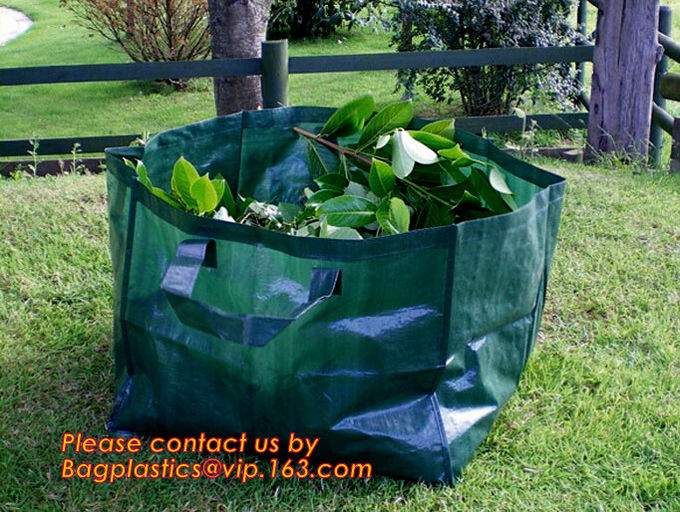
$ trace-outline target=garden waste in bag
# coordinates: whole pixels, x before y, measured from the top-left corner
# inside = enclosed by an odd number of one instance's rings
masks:
[[[454,138],[465,149],[489,159],[501,168],[520,208],[510,213],[452,225],[363,240],[340,240],[292,236],[264,229],[190,215],[165,203],[142,186],[124,159],[142,159],[154,184],[169,184],[174,162],[182,155],[202,173],[222,174],[234,192],[263,201],[299,202],[304,188],[312,185],[304,138],[293,131],[294,125],[316,133],[334,110],[321,108],[293,107],[239,113],[167,131],[153,138],[147,146],[107,149],[110,239],[114,279],[114,348],[116,368],[116,397],[109,424],[112,431],[155,435],[205,435],[264,437],[320,437],[315,453],[319,460],[370,463],[376,473],[430,482],[453,483],[490,429],[501,408],[515,390],[537,334],[555,244],[565,180],[504,153],[484,139],[457,130]]]

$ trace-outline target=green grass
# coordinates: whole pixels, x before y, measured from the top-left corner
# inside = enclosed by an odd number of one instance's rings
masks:
[[[215,116],[211,79],[194,80],[188,91],[177,93],[167,86],[146,82],[116,82],[0,87],[0,111],[3,121],[0,127],[0,139],[15,138],[97,135],[154,132]],[[35,22],[28,32],[1,49],[2,67],[126,62],[127,58],[118,47],[107,43],[101,37],[90,37],[87,31],[77,25],[69,11],[58,7],[59,0],[3,0],[6,5],[25,11]],[[387,71],[309,75],[293,75],[290,79],[290,103],[296,105],[321,105],[338,106],[356,96],[356,91],[372,92],[380,105],[399,99],[400,95],[394,93],[395,73]],[[290,49],[291,55],[314,55],[372,53],[389,51],[389,36],[367,30],[341,34],[328,40],[293,42]],[[427,99],[419,102],[419,107],[433,113],[442,110]]]
[[[113,396],[111,273],[108,253],[105,180],[103,176],[0,181],[0,348],[0,510],[69,510],[380,511],[640,511],[680,511],[680,253],[680,177],[657,174],[632,175],[627,168],[587,167],[543,160],[542,165],[569,178],[558,245],[551,275],[541,334],[519,388],[454,489],[409,483],[378,476],[367,482],[333,481],[255,481],[244,484],[219,481],[130,481],[98,485],[85,481],[60,480],[60,438],[67,431],[102,437]],[[102,460],[93,456],[76,456],[79,462]],[[143,453],[138,457],[153,462],[159,456]],[[107,462],[125,457],[103,457]]]

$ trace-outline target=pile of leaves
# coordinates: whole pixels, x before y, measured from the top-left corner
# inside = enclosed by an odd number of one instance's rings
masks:
[[[200,175],[192,164],[182,157],[174,165],[169,193],[151,183],[143,162],[127,164],[134,168],[141,183],[153,193],[173,206],[193,214],[275,230],[298,236],[313,236],[326,238],[359,239],[407,232],[411,230],[434,227],[506,213],[518,208],[504,175],[495,165],[465,151],[454,140],[453,120],[435,121],[415,131],[407,129],[413,118],[413,107],[409,101],[391,104],[374,114],[375,104],[370,94],[355,99],[339,109],[329,118],[318,135],[295,127],[295,131],[307,138],[309,165],[314,177],[314,186],[305,189],[298,204],[285,203],[271,204],[233,194],[226,181],[220,176]],[[351,142],[339,146],[338,139]]]

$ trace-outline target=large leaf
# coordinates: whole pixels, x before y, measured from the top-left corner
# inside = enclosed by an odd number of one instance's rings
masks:
[[[323,127],[320,133],[325,136],[330,136],[341,137],[351,135],[362,129],[366,120],[372,114],[375,109],[375,104],[371,95],[365,95],[351,101],[338,109],[328,120]]]
[[[415,162],[406,151],[401,142],[401,137],[400,132],[395,132],[393,139],[393,147],[391,165],[396,176],[402,179],[406,178],[412,171],[415,165]]]
[[[321,189],[310,196],[307,201],[307,205],[311,206],[315,206],[320,205],[328,200],[342,195],[343,190],[331,189]]]
[[[457,203],[454,208],[457,215],[464,215],[460,212],[471,209],[478,210],[483,210],[484,206],[481,199],[467,190],[466,190],[461,198]]]
[[[219,203],[219,199],[216,191],[208,175],[207,174],[194,181],[191,187],[191,194],[197,204],[198,210],[202,213],[214,211]]]
[[[408,231],[410,222],[410,213],[407,206],[400,198],[389,198],[385,197],[381,202],[376,212],[376,217],[379,224],[383,230],[390,234],[404,233]]]
[[[438,153],[441,156],[450,160],[454,162],[458,162],[458,167],[472,164],[475,160],[462,150],[459,144],[456,144],[454,147],[446,149],[439,150]],[[469,160],[469,163],[463,165],[463,162]]]
[[[425,228],[445,226],[452,224],[455,219],[451,213],[451,208],[435,202],[432,202],[427,205],[427,212],[424,223]]]
[[[230,215],[235,219],[239,216],[239,212],[234,197],[226,180],[225,181],[225,185],[224,190],[220,200],[219,206],[225,207]]]
[[[139,180],[144,186],[150,190],[152,190],[153,186],[148,176],[147,170],[145,166],[141,160],[139,160],[136,167],[132,167],[135,169],[137,176]]]
[[[337,190],[342,191],[348,186],[349,182],[346,177],[341,174],[335,173],[328,173],[314,180],[322,189],[333,189]]]
[[[395,139],[398,134],[399,136],[399,142],[411,158],[416,162],[421,164],[430,165],[436,163],[438,160],[438,156],[436,152],[432,150],[424,144],[414,139],[408,131],[398,130],[395,134]]]
[[[172,206],[181,209],[181,205],[177,199],[169,194],[164,190],[158,187],[151,186],[150,190],[154,195],[160,198]]]
[[[506,194],[501,194],[501,196],[511,210],[515,211],[519,207],[514,199],[512,195]]]
[[[377,204],[381,200],[369,188],[357,182],[350,182],[344,191],[344,195],[351,195],[361,197]]]
[[[325,218],[320,222],[319,237],[323,238],[336,239],[362,240],[363,238],[357,230],[347,227],[337,227],[329,225],[326,218]]]
[[[292,203],[280,202],[278,205],[278,209],[281,215],[282,220],[287,223],[291,223],[296,219],[300,212],[300,207]]]
[[[325,216],[329,225],[340,227],[360,227],[368,225],[376,220],[375,213],[377,208],[375,204],[364,198],[356,196],[346,195],[334,198],[323,203],[317,210],[317,216]]]
[[[422,127],[420,130],[426,132],[435,134],[448,139],[452,141],[454,140],[454,119],[446,119],[432,122]]]
[[[417,131],[408,131],[412,138],[428,147],[434,151],[451,148],[455,147],[455,143],[447,138],[443,137],[442,136],[424,131]]]
[[[458,203],[462,198],[464,193],[472,184],[467,180],[455,185],[442,186],[429,189],[429,192],[439,198],[452,203]]]
[[[354,229],[347,227],[339,227],[329,226],[325,237],[331,239],[356,240],[362,240],[363,238],[359,232]]]
[[[471,182],[477,195],[485,204],[488,209],[495,213],[500,214],[509,212],[511,209],[503,199],[500,193],[497,191],[490,185],[489,180],[485,173],[476,168],[473,168],[470,177]]]
[[[221,201],[227,187],[226,181],[221,177],[217,177],[219,178],[212,179],[211,182],[214,188],[218,198],[218,206]]]
[[[437,163],[442,173],[442,184],[457,184],[462,182],[466,180],[468,176],[457,166],[452,161],[448,160],[441,160]]]
[[[394,188],[395,184],[395,174],[391,167],[386,163],[376,159],[373,159],[369,175],[369,183],[371,191],[377,196],[381,198],[388,195]]]
[[[320,176],[330,172],[320,153],[319,147],[317,145],[314,141],[305,138],[307,146],[307,153],[310,170],[312,176]]]
[[[199,179],[198,173],[192,164],[182,156],[178,159],[174,165],[171,180],[171,189],[189,208],[197,208],[198,206],[191,193],[191,188],[194,182]]]
[[[365,148],[376,142],[379,136],[395,130],[397,128],[405,128],[411,121],[414,114],[412,102],[403,102],[389,105],[384,108],[375,115],[366,125],[357,144],[357,149],[360,151]]]
[[[492,165],[490,168],[489,181],[491,185],[494,189],[502,194],[507,194],[511,195],[512,193],[511,189],[508,186],[504,175],[494,167]]]

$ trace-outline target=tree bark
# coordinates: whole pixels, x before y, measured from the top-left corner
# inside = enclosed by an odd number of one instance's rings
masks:
[[[212,59],[233,58],[246,58],[261,57],[261,43],[265,40],[268,17],[273,0],[208,0],[210,19],[210,30],[212,38]],[[243,110],[254,110],[262,107],[262,100],[259,76],[240,76],[236,77],[214,77],[215,102],[218,115],[224,115]]]
[[[128,34],[133,34],[135,27],[134,0],[126,0],[126,30]]]
[[[662,54],[657,35],[659,10],[659,0],[630,1],[612,0],[600,0],[597,27],[597,41],[594,53],[590,111],[588,129],[588,153],[623,152],[632,157],[645,157],[648,151],[655,67]]]

